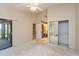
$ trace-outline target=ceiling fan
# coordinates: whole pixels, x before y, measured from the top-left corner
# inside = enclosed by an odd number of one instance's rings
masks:
[[[33,3],[29,4],[27,6],[32,12],[36,12],[43,11],[43,9],[39,7],[39,4]]]

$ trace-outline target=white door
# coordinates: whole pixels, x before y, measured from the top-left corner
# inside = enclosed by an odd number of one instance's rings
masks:
[[[48,37],[49,35],[49,43],[55,44],[58,45],[58,22],[49,21],[49,32],[48,30],[49,34]]]
[[[42,37],[42,25],[40,24],[36,24],[36,39],[41,39]]]
[[[58,26],[58,41],[59,45],[66,46],[68,47],[68,35],[69,37],[68,33],[68,29],[69,29],[68,25],[68,21],[59,21]]]

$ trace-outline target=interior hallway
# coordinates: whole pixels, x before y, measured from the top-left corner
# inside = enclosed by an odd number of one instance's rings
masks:
[[[47,42],[48,42],[47,39],[43,39],[41,40],[35,40],[31,43],[27,45],[25,44],[22,46],[20,46],[16,48],[10,48],[2,50],[0,50],[0,55],[5,56],[76,56],[77,54],[75,53],[77,52],[72,49],[64,48],[65,47],[54,46],[48,45]]]

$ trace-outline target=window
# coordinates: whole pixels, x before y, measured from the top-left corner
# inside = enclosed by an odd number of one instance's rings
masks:
[[[12,21],[8,21],[4,19],[0,19],[0,49],[2,49],[7,48],[12,46],[12,33],[11,35],[12,31]]]

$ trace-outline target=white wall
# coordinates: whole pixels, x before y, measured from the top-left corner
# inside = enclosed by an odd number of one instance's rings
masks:
[[[46,20],[46,17],[44,16],[47,16],[47,10],[45,10],[43,11],[38,13],[36,17],[37,17],[36,22],[37,23],[41,23],[42,20]]]
[[[31,42],[32,38],[32,23],[34,23],[35,17],[35,16],[30,13],[19,11],[15,9],[9,8],[8,6],[2,5],[0,3],[0,18],[8,19],[15,20],[15,22],[14,20],[12,25],[13,25],[12,29],[13,27],[12,31],[13,29],[13,34],[12,32],[13,36],[13,46],[20,46],[24,44],[24,43],[28,44],[27,43]]]
[[[79,54],[79,4],[77,4],[76,7],[76,17],[77,15],[76,24],[76,36],[77,38],[76,45],[78,56]]]
[[[52,6],[48,8],[48,15],[47,13],[48,17],[48,20],[58,21],[61,20],[69,20],[69,46],[70,48],[74,48],[75,50],[76,46],[76,28],[75,30],[76,26],[76,16],[75,18],[76,14],[76,11],[75,4],[69,4],[65,3],[67,4],[62,4],[55,6],[52,7]]]

